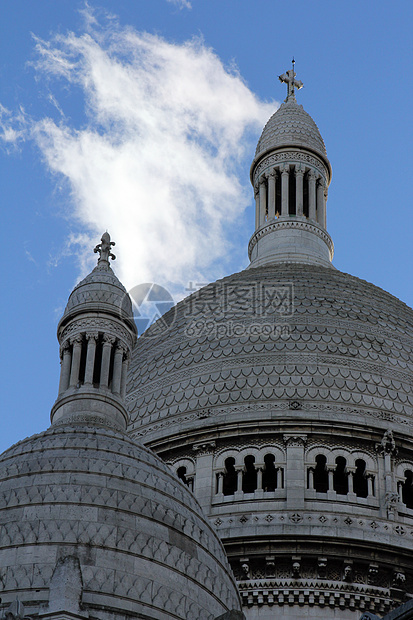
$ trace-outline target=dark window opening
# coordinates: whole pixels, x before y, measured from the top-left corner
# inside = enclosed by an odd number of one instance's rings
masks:
[[[308,172],[306,172],[304,176],[303,185],[303,212],[304,216],[308,218],[309,216],[309,187],[308,176]]]
[[[108,387],[111,388],[113,376],[114,362],[115,353],[116,347],[113,345],[112,344],[111,350],[111,354],[110,361],[109,370]]]
[[[245,468],[243,474],[242,485],[242,489],[244,493],[253,493],[257,488],[257,472],[255,468],[255,459],[251,454],[244,459]]]
[[[411,470],[407,470],[404,472],[405,478],[402,488],[402,500],[404,504],[405,504],[407,508],[413,509],[413,473]]]
[[[223,479],[223,495],[233,495],[237,489],[237,474],[235,468],[235,459],[232,457],[230,457],[225,460],[225,471]]]
[[[100,383],[101,367],[102,358],[103,342],[103,338],[100,334],[96,342],[95,360],[94,364],[93,381],[93,385],[98,388]]]
[[[328,472],[326,462],[328,461],[324,455],[317,455],[315,461],[316,459],[316,466],[314,472],[314,489],[318,492],[322,492],[324,493],[328,491],[329,484],[328,477]]]
[[[185,466],[182,466],[177,469],[177,474],[178,478],[184,482],[184,484],[188,485],[188,481],[186,475],[187,470]]]
[[[278,218],[281,214],[281,176],[277,174],[276,181],[275,203],[275,214]]]
[[[275,462],[275,456],[272,454],[267,454],[264,458],[265,466],[263,472],[263,479],[262,477],[264,491],[269,492],[274,491],[277,487],[277,472],[274,464]]]
[[[289,201],[289,215],[296,215],[296,184],[295,173],[294,169],[291,169],[289,173],[289,197],[288,195]]]
[[[368,483],[366,475],[366,465],[365,461],[361,459],[357,459],[355,463],[356,467],[356,470],[353,476],[353,490],[357,497],[367,498],[368,494]]]
[[[346,461],[344,457],[340,456],[336,458],[336,466],[333,477],[333,487],[337,494],[344,495],[348,494],[348,475],[346,471]]]
[[[87,351],[87,347],[88,343],[84,336],[82,337],[81,352],[78,381],[78,385],[83,385],[84,383],[85,377],[86,361]]]

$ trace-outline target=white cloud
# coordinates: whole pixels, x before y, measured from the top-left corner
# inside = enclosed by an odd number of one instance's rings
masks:
[[[191,9],[192,7],[191,2],[188,0],[167,0],[167,2],[177,5],[180,9],[186,8]]]
[[[250,161],[259,131],[275,108],[274,104],[261,103],[235,71],[226,69],[216,54],[199,40],[174,45],[157,36],[117,26],[113,20],[100,30],[91,17],[88,21],[88,33],[60,35],[49,42],[37,40],[38,60],[35,71],[48,75],[49,88],[53,89],[53,77],[60,78],[67,84],[80,87],[84,96],[87,124],[77,129],[64,114],[54,93],[51,98],[60,115],[58,122],[48,117],[31,123],[31,134],[40,148],[50,170],[66,178],[71,194],[71,222],[81,234],[69,240],[69,244],[80,243],[82,268],[103,231],[107,229],[117,244],[115,271],[128,288],[145,281],[186,283],[190,278],[209,279],[211,264],[226,260],[231,238],[231,228],[253,198],[247,178],[238,179],[242,165],[244,175],[246,158]]]

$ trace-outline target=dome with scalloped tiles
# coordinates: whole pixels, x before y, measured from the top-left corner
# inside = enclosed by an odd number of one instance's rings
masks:
[[[107,261],[100,261],[90,274],[83,279],[73,290],[69,297],[61,322],[64,323],[69,319],[79,314],[90,312],[105,312],[131,323],[133,322],[132,304],[129,296],[125,288],[121,283],[111,268]]]
[[[255,160],[263,153],[273,149],[278,149],[282,147],[302,147],[315,152],[328,162],[326,148],[322,137],[316,124],[310,115],[304,110],[303,106],[298,104],[294,101],[289,101],[283,103],[268,121],[264,128],[257,145],[255,156]]]
[[[292,264],[280,264],[246,270],[209,285],[179,303],[170,330],[151,332],[137,341],[132,360],[127,401],[131,421],[129,431],[136,437],[143,436],[150,446],[193,429],[218,429],[232,422],[255,428],[260,419],[271,417],[273,429],[295,427],[298,419],[302,430],[311,427],[315,416],[330,426],[332,417],[343,416],[349,425],[387,429],[389,422],[402,433],[413,432],[413,310],[388,293],[365,281],[330,268]]]
[[[137,444],[124,434],[108,428],[81,425],[74,427],[58,426],[20,442],[0,456],[0,581],[2,585],[2,602],[7,605],[18,597],[29,617],[47,609],[55,565],[62,559],[75,556],[79,562],[83,584],[80,607],[75,617],[96,617],[113,620],[132,616],[162,620],[195,618],[210,620],[234,608],[239,609],[238,594],[220,541],[201,513],[199,505],[187,487],[176,478],[165,464],[149,450]]]

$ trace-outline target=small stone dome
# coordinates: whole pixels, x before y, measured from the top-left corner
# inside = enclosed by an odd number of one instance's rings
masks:
[[[166,465],[149,450],[137,444],[121,432],[97,426],[78,425],[70,427],[58,426],[20,442],[0,456],[0,576],[3,603],[8,604],[18,597],[30,616],[57,606],[52,596],[53,573],[67,559],[76,561],[81,571],[77,583],[83,583],[79,613],[112,620],[133,616],[146,619],[168,620],[172,618],[210,620],[240,605],[238,595],[220,540],[201,514],[200,507],[188,488],[175,477]]]
[[[109,258],[116,259],[110,249],[116,244],[110,240],[110,235],[106,232],[102,235],[101,242],[95,247],[94,252],[99,254],[98,263],[91,273],[76,286],[69,297],[65,310],[58,329],[76,315],[91,312],[102,312],[113,315],[126,321],[135,333],[136,330],[133,319],[132,302],[125,288],[110,267]]]
[[[265,126],[257,145],[255,156],[255,160],[263,153],[271,149],[277,149],[290,146],[307,148],[315,152],[328,162],[326,148],[322,137],[316,124],[312,118],[303,108],[303,106],[298,104],[294,101],[289,101],[282,104],[269,120]]]
[[[132,304],[125,288],[121,283],[111,268],[109,264],[102,261],[94,268],[92,272],[77,285],[72,292],[69,298],[61,321],[64,322],[78,314],[89,312],[105,312],[116,316],[122,319],[130,319],[132,322]]]

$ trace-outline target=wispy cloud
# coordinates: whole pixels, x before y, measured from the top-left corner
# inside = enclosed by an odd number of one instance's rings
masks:
[[[250,160],[258,133],[275,108],[274,104],[263,103],[252,93],[234,68],[227,69],[214,52],[198,39],[175,45],[158,36],[118,26],[115,20],[108,20],[100,27],[91,14],[87,21],[88,33],[60,35],[49,41],[36,40],[38,56],[36,72],[47,76],[49,89],[53,90],[53,79],[60,78],[66,85],[81,87],[88,122],[79,128],[72,124],[56,94],[50,96],[59,113],[57,120],[48,117],[30,122],[30,134],[40,148],[49,169],[66,179],[71,195],[70,216],[74,229],[82,233],[69,239],[69,244],[79,243],[82,268],[98,236],[107,229],[117,243],[116,272],[128,288],[144,281],[185,282],[190,278],[209,279],[212,265],[227,259],[233,227],[252,197],[247,178],[240,179],[240,169],[245,176],[246,158]],[[11,140],[18,138],[12,134],[5,134]]]
[[[186,8],[191,9],[192,7],[191,2],[188,0],[167,0],[169,3],[177,5],[180,9]]]

